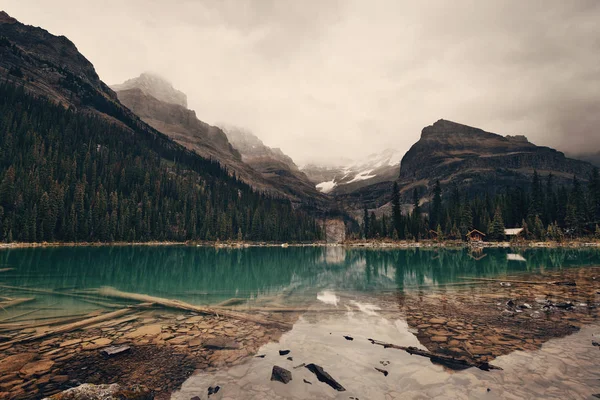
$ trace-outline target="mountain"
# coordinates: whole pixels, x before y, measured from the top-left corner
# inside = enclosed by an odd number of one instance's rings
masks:
[[[263,181],[259,175],[247,165],[242,162],[241,155],[232,147],[223,131],[219,128],[208,124],[198,119],[195,112],[182,104],[187,104],[187,96],[181,92],[173,88],[171,84],[163,78],[145,73],[139,77],[131,79],[120,85],[111,85],[115,90],[119,100],[145,122],[154,128],[167,135],[178,143],[206,158],[216,160],[244,181],[259,190],[279,194],[270,185]]]
[[[524,136],[503,136],[465,125],[442,119],[423,129],[420,140],[415,143],[403,157],[399,169],[399,177],[395,179],[391,173],[388,179],[374,179],[372,184],[362,185],[352,190],[333,190],[336,200],[355,210],[366,206],[373,209],[383,207],[388,210],[393,181],[396,180],[399,186],[402,202],[407,205],[412,203],[413,189],[417,189],[422,202],[429,201],[433,187],[438,179],[445,193],[456,188],[462,193],[473,196],[484,193],[496,194],[508,187],[530,187],[534,169],[543,177],[553,173],[555,185],[570,185],[574,175],[583,181],[587,180],[593,168],[590,163],[566,157],[563,153],[548,147],[538,146],[532,143]],[[318,175],[305,169],[309,177],[327,178],[327,175]],[[346,173],[342,170],[335,174],[334,184]],[[365,183],[372,182],[367,179]]]
[[[443,119],[423,129],[420,140],[412,146],[402,159],[400,173],[400,184],[404,192],[415,187],[431,188],[437,179],[446,187],[457,186],[461,192],[473,194],[503,190],[506,186],[519,186],[524,187],[530,184],[534,169],[543,176],[553,173],[557,185],[570,184],[574,175],[586,181],[593,167],[589,163],[568,158],[563,153],[548,147],[538,146],[528,141],[525,136],[503,136]]]
[[[241,153],[243,161],[257,171],[261,173],[264,178],[271,182],[277,187],[284,190],[291,195],[304,199],[311,198],[323,203],[326,198],[320,193],[316,189],[314,185],[302,171],[298,167],[290,157],[285,154],[278,148],[271,148],[267,146],[254,134],[246,130],[239,128],[230,126],[223,129],[233,147]]]
[[[207,124],[199,119],[194,111],[187,108],[187,96],[161,77],[144,72],[139,77],[131,79],[122,84],[112,85],[120,101],[144,121],[156,129],[164,133],[177,142],[200,155],[217,161],[238,178],[258,190],[279,197],[287,198],[307,208],[312,208],[315,203],[321,206],[325,200],[308,182],[298,170],[293,161],[279,150],[268,149],[255,135],[252,140],[260,144],[257,148],[264,152],[259,155],[258,150],[253,153],[245,154],[231,144],[230,138],[237,139],[241,134],[236,135],[233,128],[227,135],[221,128]],[[243,146],[243,140],[238,140],[234,143],[246,152],[251,146]]]
[[[187,109],[187,95],[173,87],[172,84],[160,76],[152,73],[144,72],[139,77],[130,79],[121,84],[113,85],[110,87],[117,92],[133,89],[139,89],[145,94],[166,103],[179,105]]]
[[[23,24],[0,11],[0,166],[0,241],[115,241],[248,239],[253,240],[313,240],[320,237],[320,230],[315,220],[292,206],[291,202],[261,194],[231,175],[216,161],[189,150],[147,124],[121,103],[115,93],[98,77],[93,66],[67,38],[52,35],[43,29]]]
[[[588,162],[598,167],[600,167],[600,151],[596,152],[580,153],[575,153],[569,154],[569,157],[580,160]]]
[[[309,164],[303,167],[302,170],[321,192],[330,194],[334,196],[353,192],[365,187],[386,182],[391,182],[397,178],[399,173],[400,161],[402,154],[394,149],[388,149],[380,153],[376,153],[369,155],[366,159],[343,166],[334,166],[332,167]]]
[[[127,110],[118,103],[116,95],[109,87],[100,80],[92,64],[81,54],[70,40],[63,36],[54,36],[43,29],[22,24],[3,11],[0,11],[0,51],[2,55],[0,59],[0,73],[10,81],[23,84],[27,91],[36,95],[42,95],[57,103],[95,112],[100,108],[104,109],[99,113],[110,115],[104,111],[110,110],[114,113],[128,114]]]

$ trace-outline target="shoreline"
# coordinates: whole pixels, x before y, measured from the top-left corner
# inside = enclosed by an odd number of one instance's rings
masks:
[[[308,243],[254,242],[239,242],[235,241],[229,242],[179,242],[159,241],[137,242],[17,242],[0,244],[0,250],[4,249],[66,247],[119,247],[134,246],[197,247],[232,248],[271,247],[333,247],[356,248],[391,249],[432,248],[468,248],[472,249],[495,248],[600,248],[600,239],[576,240],[559,242],[547,241],[488,242],[471,243],[459,241],[441,241],[423,240],[418,242],[400,241],[349,241],[338,243],[312,242]]]
[[[223,370],[267,356],[269,366],[287,354],[268,354],[262,350],[265,344],[279,342],[283,334],[290,331],[302,315],[309,313],[309,320],[316,321],[319,316],[347,312],[330,305],[310,303],[278,309],[266,298],[248,308],[242,304],[205,308],[167,299],[114,291],[109,293],[99,290],[95,292],[86,291],[86,300],[103,295],[101,309],[82,315],[38,322],[35,318],[5,323],[5,338],[14,342],[0,343],[0,354],[6,362],[0,365],[0,375],[4,375],[0,399],[18,398],[27,399],[51,396],[84,382],[99,385],[116,383],[125,387],[141,385],[148,397],[163,400],[171,398],[192,374]],[[404,319],[427,354],[447,370],[461,370],[466,365],[482,369],[495,363],[498,357],[518,351],[529,352],[537,350],[551,339],[569,336],[583,327],[598,323],[598,290],[595,280],[600,266],[553,271],[541,274],[526,272],[469,282],[469,287],[443,288],[444,297],[438,291],[397,293],[383,293],[365,298],[376,303],[383,319]],[[293,364],[314,360],[295,351]],[[353,341],[367,341],[356,332],[349,331]],[[14,293],[36,290],[28,287],[20,289],[13,288]],[[228,391],[232,382],[219,382]],[[107,351],[117,351],[116,346],[124,352],[111,355]],[[81,293],[73,291],[68,293],[78,299]],[[29,335],[33,328],[38,332],[37,338]],[[193,395],[207,392],[204,386]],[[362,301],[360,296],[346,299]],[[388,345],[374,340],[371,344]],[[400,359],[391,352],[389,358]]]

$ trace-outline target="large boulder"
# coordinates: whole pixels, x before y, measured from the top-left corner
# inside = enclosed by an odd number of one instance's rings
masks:
[[[137,385],[131,386],[125,386],[116,384],[93,385],[95,384],[83,384],[56,394],[48,398],[50,400],[154,400],[154,393],[146,387]]]

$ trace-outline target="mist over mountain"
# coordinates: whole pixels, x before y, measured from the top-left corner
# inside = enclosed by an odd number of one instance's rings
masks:
[[[120,101],[151,126],[164,133],[182,145],[204,157],[215,160],[227,168],[230,173],[256,189],[283,198],[288,198],[303,206],[322,208],[326,200],[316,190],[290,158],[277,149],[272,149],[266,146],[255,136],[248,132],[230,126],[225,133],[220,127],[210,125],[200,120],[194,111],[186,107],[186,95],[172,86],[166,79],[154,74],[142,73],[139,77],[130,79],[122,84],[112,85]]]
[[[477,2],[469,0],[404,3],[392,0],[381,0],[376,8],[368,2],[330,0],[300,3],[294,0],[154,1],[131,0],[127,1],[107,0],[101,3],[68,1],[5,0],[2,5],[13,17],[69,37],[92,62],[104,82],[121,83],[149,69],[165,77],[188,96],[188,108],[196,110],[201,120],[213,126],[223,121],[250,130],[271,147],[280,148],[298,164],[328,164],[343,157],[355,161],[389,148],[405,153],[418,139],[422,128],[443,117],[477,126],[487,131],[513,135],[525,134],[532,142],[570,153],[597,152],[600,147],[599,123],[600,45],[596,39],[600,34],[600,3],[596,1],[564,1],[526,2],[514,0]]]
[[[110,86],[116,91],[123,91],[131,89],[139,89],[145,94],[153,97],[163,102],[183,106],[181,107],[187,108],[187,98],[186,94],[174,88],[171,83],[159,75],[147,72],[143,72],[139,77],[130,79],[121,84],[117,84]]]
[[[236,177],[222,161],[207,155],[209,151],[228,155],[261,179],[260,175],[241,162],[241,156],[232,148],[223,132],[196,119],[194,112],[179,105],[158,100],[142,90],[164,96],[176,91],[164,84],[154,91],[148,86],[124,90],[120,96],[141,114],[141,118],[124,105],[115,93],[98,77],[93,66],[67,38],[55,36],[40,28],[23,24],[0,11],[0,146],[2,150],[0,160],[0,238],[4,241],[41,242],[68,241],[79,242],[223,240],[251,238],[274,240],[296,237],[311,240],[320,237],[321,228],[313,217],[297,210],[283,192],[273,193],[255,189]],[[169,134],[188,133],[207,147],[179,144]],[[155,125],[162,125],[159,130],[146,123],[144,117]]]

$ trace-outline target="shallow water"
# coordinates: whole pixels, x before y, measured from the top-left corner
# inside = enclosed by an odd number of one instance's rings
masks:
[[[254,358],[243,364],[214,372],[192,376],[172,398],[176,400],[188,400],[195,396],[207,399],[207,387],[219,385],[222,389],[209,399],[348,399],[353,397],[360,399],[557,399],[590,399],[593,394],[600,392],[600,373],[597,348],[590,347],[592,334],[600,334],[600,326],[589,326],[566,338],[549,340],[540,350],[531,352],[516,352],[497,358],[493,363],[505,370],[487,372],[474,368],[461,371],[449,371],[425,358],[371,344],[367,339],[372,338],[400,345],[422,347],[403,319],[387,319],[374,312],[342,312],[338,315],[309,313],[298,321],[290,332],[286,333],[278,343],[269,343],[261,348],[257,354],[265,354],[265,358]],[[304,363],[314,363],[320,365],[345,388],[345,392],[338,392],[320,381],[306,368],[293,368]],[[277,365],[292,371],[292,381],[286,384],[270,380],[272,365]],[[289,355],[279,356],[279,349],[290,349]],[[377,371],[375,367],[389,371],[388,377]],[[347,340],[342,336],[352,334],[353,341]],[[293,361],[286,359],[292,355]]]
[[[600,327],[590,324],[574,335],[548,341],[538,351],[510,353],[493,361],[505,371],[484,372],[473,368],[461,372],[448,371],[424,358],[370,344],[367,337],[400,345],[422,347],[403,315],[379,309],[381,296],[401,292],[419,295],[464,282],[464,277],[491,277],[508,274],[535,273],[566,268],[600,265],[600,251],[591,249],[535,249],[529,250],[485,249],[481,251],[430,249],[347,249],[340,247],[309,247],[222,249],[195,247],[140,247],[92,247],[13,249],[0,251],[0,268],[15,268],[0,274],[0,296],[35,297],[37,301],[0,311],[0,319],[17,322],[89,312],[99,307],[76,298],[51,294],[19,292],[6,286],[72,292],[111,286],[123,291],[147,294],[199,304],[215,304],[231,298],[243,299],[244,307],[281,307],[298,306],[305,310],[289,332],[285,333],[279,343],[269,342],[258,351],[266,358],[253,358],[244,364],[191,377],[173,399],[188,400],[194,396],[206,399],[208,386],[219,384],[223,389],[209,399],[331,398],[336,399],[429,399],[520,399],[524,398],[585,399],[600,391],[599,348],[590,346],[592,334],[600,334]],[[323,367],[346,388],[346,392],[337,392],[319,381],[305,368],[292,368],[302,363],[315,363]],[[287,385],[269,380],[273,364],[292,370],[294,380]],[[292,361],[278,355],[280,349],[291,349]],[[375,367],[387,370],[389,374],[386,378]],[[350,335],[355,339],[349,342],[342,335]]]
[[[196,304],[216,303],[233,297],[250,299],[283,293],[313,297],[316,292],[329,289],[341,292],[373,292],[421,289],[462,281],[461,277],[484,277],[522,272],[531,272],[590,265],[600,265],[600,251],[579,249],[536,249],[517,252],[509,249],[485,249],[475,253],[465,249],[452,250],[434,249],[408,249],[383,250],[347,249],[340,247],[312,247],[219,249],[203,247],[164,247],[135,246],[131,247],[80,247],[13,249],[0,251],[0,268],[15,268],[10,271],[0,272],[0,282],[5,285],[61,290],[77,289],[81,290],[110,286],[125,291],[179,299]],[[69,304],[63,296],[48,300]]]

